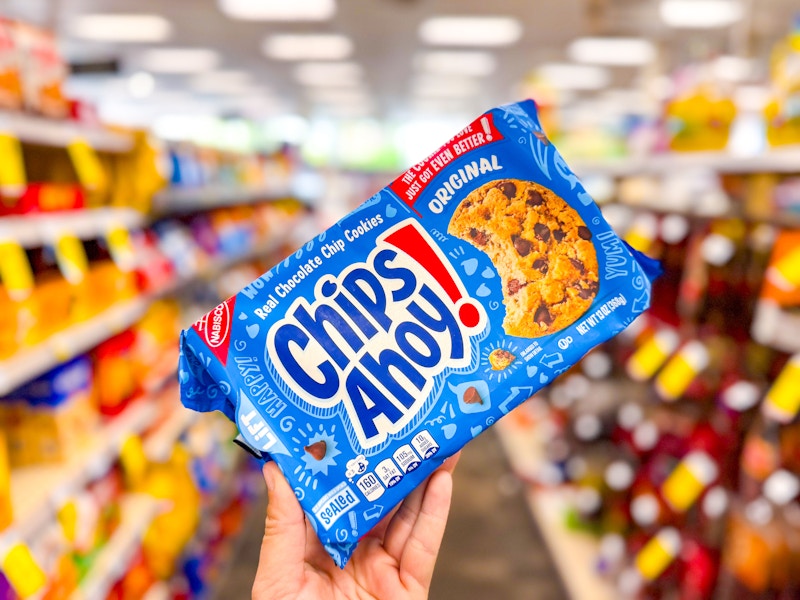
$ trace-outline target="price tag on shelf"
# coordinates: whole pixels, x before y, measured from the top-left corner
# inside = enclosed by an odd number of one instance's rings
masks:
[[[57,240],[54,247],[58,266],[62,274],[67,281],[72,284],[78,284],[82,282],[88,271],[88,261],[83,244],[79,238],[72,234],[63,234]]]
[[[33,290],[34,280],[30,263],[24,250],[20,244],[15,241],[0,241],[0,276],[7,292],[12,299],[20,301],[28,297]]]
[[[0,154],[3,158],[0,162],[0,191],[2,191],[2,195],[14,198],[21,196],[25,189],[27,181],[22,152],[21,145],[17,138],[6,133],[0,132]]]
[[[136,261],[135,251],[131,239],[130,233],[125,227],[119,226],[115,226],[107,232],[106,237],[109,251],[114,262],[122,271],[130,271],[134,268]]]
[[[101,161],[95,151],[88,142],[79,138],[68,144],[67,150],[81,185],[88,190],[93,191],[104,190],[107,186],[107,176]]]
[[[18,542],[7,551],[0,564],[3,572],[17,595],[24,599],[29,598],[43,590],[47,583],[47,577],[45,573],[35,560],[30,550],[25,544]]]

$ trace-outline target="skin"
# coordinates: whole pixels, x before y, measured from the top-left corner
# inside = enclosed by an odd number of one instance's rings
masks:
[[[448,460],[363,538],[344,569],[339,569],[325,551],[307,520],[291,488],[275,463],[266,463],[263,472],[268,491],[268,503],[264,535],[252,595],[253,600],[387,600],[423,600],[427,598],[437,556],[441,545],[452,497],[452,472],[460,455],[456,455]]]

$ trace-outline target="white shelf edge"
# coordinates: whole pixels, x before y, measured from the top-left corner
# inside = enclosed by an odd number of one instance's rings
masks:
[[[104,128],[91,126],[68,120],[49,119],[20,112],[0,111],[0,131],[10,133],[22,142],[57,147],[64,147],[77,138],[81,138],[87,141],[97,151],[117,153],[123,153],[132,149],[134,143],[132,135],[116,132]]]
[[[157,407],[143,398],[139,398],[108,424],[100,428],[91,443],[72,455],[66,463],[26,467],[11,470],[11,491],[14,522],[0,534],[0,546],[5,546],[18,539],[27,539],[51,519],[59,501],[71,491],[82,487],[95,476],[96,471],[102,471],[104,466],[110,465],[118,457],[121,444],[128,435],[140,433],[149,427],[158,416]]]
[[[121,516],[119,526],[96,558],[91,568],[81,582],[78,589],[70,596],[70,600],[103,600],[116,579],[125,573],[141,540],[150,524],[160,511],[162,503],[155,498],[142,494],[129,494],[121,499]]]
[[[800,173],[800,147],[794,146],[780,149],[775,149],[753,156],[741,156],[723,152],[703,152],[667,153],[659,155],[610,159],[584,160],[578,159],[567,161],[571,168],[581,177],[598,176],[621,177],[639,175],[653,175],[674,173],[686,169],[703,169],[732,174],[777,173]]]
[[[129,230],[142,228],[147,220],[142,213],[133,209],[108,207],[106,208],[86,209],[25,215],[0,217],[0,240],[14,240],[24,247],[34,247],[52,243],[62,234],[69,233],[81,239],[90,239],[102,236],[116,227],[123,227]]]
[[[134,324],[144,313],[149,302],[145,297],[139,297],[111,307],[88,321],[67,328],[54,334],[46,340],[34,346],[17,353],[10,358],[0,361],[0,396],[6,395],[33,378],[92,348],[117,333]]]
[[[248,188],[243,186],[219,185],[210,185],[205,187],[187,188],[171,188],[157,193],[153,199],[153,209],[155,213],[162,215],[198,210],[203,210],[220,207],[240,205],[283,198],[291,195],[291,186],[265,186]]]
[[[565,526],[563,510],[567,501],[566,495],[562,490],[539,488],[527,484],[525,492],[525,499],[559,573],[564,586],[571,600],[616,600],[618,595],[612,585],[594,572],[593,565],[598,555],[598,542],[589,535],[570,530]],[[539,442],[529,431],[520,431],[506,419],[497,423],[495,429],[512,467],[516,472],[531,475],[535,474],[542,460]]]
[[[167,460],[174,444],[180,437],[199,417],[199,413],[188,409],[178,404],[164,421],[151,433],[146,438],[143,445],[144,452],[148,459],[157,462]]]

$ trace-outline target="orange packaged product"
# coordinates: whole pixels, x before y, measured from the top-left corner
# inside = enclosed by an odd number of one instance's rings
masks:
[[[137,369],[134,358],[134,349],[135,335],[132,330],[128,330],[102,343],[94,350],[95,367],[94,365],[97,405],[101,415],[112,416],[120,413],[139,389],[139,381],[137,375]]]

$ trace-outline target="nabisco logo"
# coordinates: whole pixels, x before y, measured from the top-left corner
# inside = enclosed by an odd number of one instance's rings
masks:
[[[207,328],[205,334],[208,345],[212,348],[216,348],[220,346],[227,337],[229,326],[229,312],[226,304],[222,303],[215,308],[210,315],[211,322],[211,326]]]
[[[216,357],[225,365],[227,358],[227,353],[230,340],[230,332],[236,298],[235,295],[217,306],[193,325],[193,329],[197,332]]]

